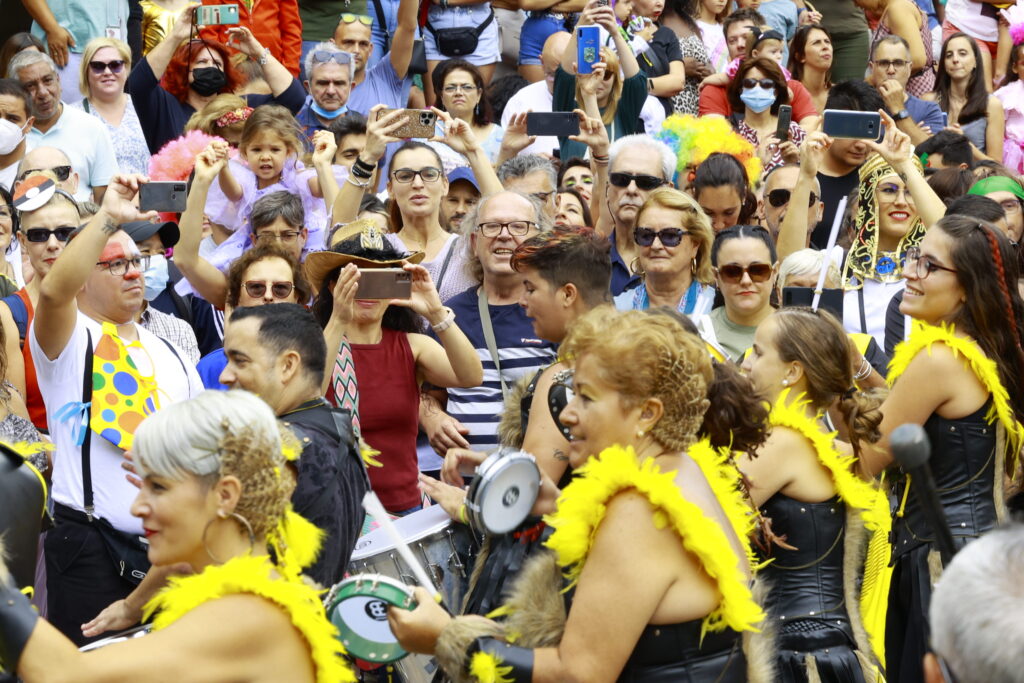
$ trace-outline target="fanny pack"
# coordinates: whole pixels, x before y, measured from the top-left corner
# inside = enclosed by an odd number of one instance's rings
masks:
[[[74,523],[88,525],[100,534],[108,554],[118,575],[135,585],[139,584],[149,571],[148,546],[139,536],[117,530],[106,520],[86,514],[55,502],[55,515],[58,522],[67,521]]]
[[[428,20],[424,26],[435,36],[438,51],[442,54],[449,57],[461,57],[472,54],[477,48],[479,37],[494,19],[493,11],[482,24],[473,28],[466,27],[435,29]]]

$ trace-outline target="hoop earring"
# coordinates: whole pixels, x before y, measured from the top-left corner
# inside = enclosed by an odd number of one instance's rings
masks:
[[[230,517],[234,519],[246,530],[250,545],[249,551],[251,554],[255,547],[255,536],[253,528],[246,518],[240,514],[235,512],[230,513],[230,515],[223,513],[223,511],[219,511],[216,517],[208,521],[201,537],[205,553],[217,564],[223,564],[224,561],[216,557],[209,549],[206,537],[211,524],[218,519],[226,519]]]
[[[636,275],[642,279],[645,278],[646,273],[642,268],[639,260],[639,256],[630,261],[629,267],[631,271]]]

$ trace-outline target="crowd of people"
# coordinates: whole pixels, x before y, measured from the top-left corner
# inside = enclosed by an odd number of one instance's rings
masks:
[[[233,6],[210,0],[21,0],[34,24],[0,46],[0,458],[0,496],[22,495],[25,469],[46,489],[46,507],[0,511],[0,680],[400,681],[408,671],[351,657],[323,598],[348,575],[356,543],[376,525],[361,504],[371,491],[394,520],[438,506],[476,538],[463,604],[441,606],[420,586],[414,609],[388,609],[388,626],[406,651],[431,655],[450,681],[712,681],[1002,683],[1020,680],[1024,567],[1020,455],[1024,436],[1024,7],[971,0],[489,0],[245,0]],[[489,532],[469,517],[475,471],[498,448],[526,452],[541,478],[530,515],[506,535]],[[834,137],[830,115],[877,114],[878,136]],[[931,454],[924,464],[906,461],[903,425],[921,425]],[[145,622],[152,633],[107,646],[104,639]]]

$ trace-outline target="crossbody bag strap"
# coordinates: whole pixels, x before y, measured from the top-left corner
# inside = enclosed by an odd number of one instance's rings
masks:
[[[860,318],[861,332],[864,333],[868,333],[865,308],[864,293],[864,284],[862,283],[861,287],[857,290],[858,294],[859,318]]]
[[[500,363],[492,322],[489,313],[489,307],[482,284],[478,289],[478,309],[486,344],[498,374],[503,400],[508,396],[508,389],[502,373]]]
[[[86,328],[87,344],[83,374],[82,402],[83,406],[87,406],[83,415],[85,422],[85,435],[81,447],[82,478],[83,490],[83,501],[86,514],[91,523],[94,519],[94,500],[91,475],[91,444],[92,438],[90,422],[92,409],[91,404],[93,393],[92,368],[94,356],[91,332]]]
[[[383,12],[381,0],[372,0],[374,7],[377,21],[384,35],[384,46],[383,53],[385,54],[389,51],[390,41],[391,37],[387,30],[387,26]]]
[[[457,246],[455,243],[456,240],[450,238],[450,242],[448,250],[443,262],[436,284],[437,291],[440,292],[444,280],[452,257]]]

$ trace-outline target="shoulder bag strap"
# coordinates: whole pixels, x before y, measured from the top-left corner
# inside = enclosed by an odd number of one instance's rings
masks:
[[[86,329],[87,339],[87,346],[83,373],[82,406],[88,406],[83,413],[85,433],[81,448],[83,495],[83,501],[86,514],[91,523],[94,519],[94,504],[91,474],[91,442],[92,438],[90,422],[92,409],[91,404],[93,393],[92,369],[94,354],[90,330]]]
[[[381,0],[372,0],[378,24],[384,35],[384,45],[383,54],[389,52],[390,41],[391,37],[387,30],[387,26],[384,14],[383,12]]]
[[[453,254],[457,246],[456,242],[458,238],[450,238],[448,251],[445,257],[436,283],[434,284],[439,293],[447,271]]]
[[[496,369],[501,386],[502,396],[504,400],[508,394],[508,389],[502,374],[498,352],[491,319],[489,313],[489,307],[483,285],[478,288],[478,310],[484,335],[488,350],[491,356]]]

